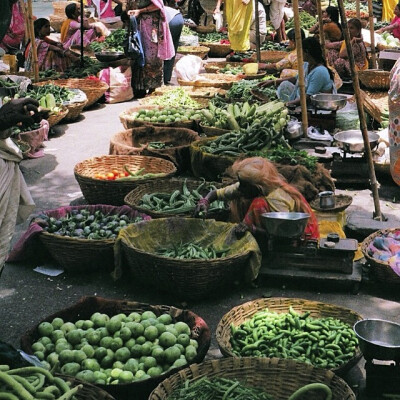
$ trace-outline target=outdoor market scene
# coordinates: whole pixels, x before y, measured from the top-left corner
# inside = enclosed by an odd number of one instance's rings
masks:
[[[400,399],[400,7],[395,0],[323,0],[66,0],[1,0],[0,11],[0,399],[13,400],[186,400],[352,400]]]

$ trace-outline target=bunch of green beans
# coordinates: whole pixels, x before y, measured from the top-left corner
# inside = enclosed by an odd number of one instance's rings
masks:
[[[236,327],[232,323],[230,341],[233,353],[239,356],[251,356],[289,358],[305,362],[321,368],[335,368],[346,363],[353,357],[358,344],[358,340],[352,328],[347,324],[333,317],[319,318],[311,318],[309,312],[298,314],[291,306],[288,313],[277,313],[266,310],[258,312],[249,320]]]
[[[213,245],[208,246],[204,247],[192,242],[187,243],[181,243],[172,247],[158,249],[157,254],[165,257],[181,259],[198,259],[207,260],[225,257],[229,249],[216,250]]]
[[[10,369],[8,365],[0,365],[0,398],[6,400],[32,400],[36,399],[51,400],[70,400],[78,391],[82,389],[83,385],[81,384],[71,388],[68,383],[59,377],[53,376],[51,372],[40,367],[31,366],[14,369]]]
[[[169,396],[169,400],[249,400],[272,400],[273,398],[262,389],[243,385],[243,384],[236,380],[219,377],[210,378],[202,377],[202,378],[193,382],[185,381],[184,385],[176,390]]]
[[[168,144],[164,142],[157,141],[153,141],[148,143],[148,147],[152,149],[160,149],[171,148],[175,146],[172,144]]]

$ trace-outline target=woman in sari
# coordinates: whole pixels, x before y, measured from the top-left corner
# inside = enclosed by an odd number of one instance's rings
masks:
[[[253,157],[236,161],[231,169],[239,181],[222,189],[213,190],[198,202],[196,210],[197,216],[201,212],[207,212],[210,203],[216,200],[230,200],[231,211],[234,222],[238,223],[235,232],[238,237],[248,230],[257,237],[265,239],[265,232],[261,219],[261,214],[269,212],[303,212],[311,215],[303,235],[314,240],[319,238],[318,222],[309,204],[299,191],[288,183],[278,172],[273,163],[263,157]]]
[[[61,27],[61,39],[64,49],[69,49],[73,45],[81,45],[81,32],[80,9],[76,3],[73,3],[66,6],[65,12],[68,19],[64,21]],[[110,32],[103,23],[99,22],[90,23],[84,18],[83,25],[84,30],[83,43],[84,47],[85,47],[100,37],[108,36]]]
[[[50,22],[44,18],[40,18],[34,21],[35,40],[36,44],[39,71],[49,70],[50,69],[61,72],[65,71],[72,63],[80,59],[68,50],[64,50],[62,43],[54,41],[48,37],[50,34]],[[31,42],[26,46],[25,55],[25,70],[30,72],[33,68],[32,51]]]
[[[163,61],[168,60],[175,56],[174,46],[167,20],[164,5],[162,0],[130,0],[128,3],[128,15],[136,17],[140,33],[145,59],[145,63],[144,67],[139,67],[136,63],[132,67],[132,87],[136,98],[144,97],[148,93],[150,93],[163,84]]]
[[[20,4],[18,0],[1,0],[10,4],[11,18],[9,26],[4,36],[0,42],[0,47],[4,49],[8,53],[14,53],[19,50],[25,34],[25,26],[23,13]]]

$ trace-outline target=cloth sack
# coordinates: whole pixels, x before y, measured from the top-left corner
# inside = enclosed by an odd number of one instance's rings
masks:
[[[125,47],[125,53],[128,57],[137,61],[137,65],[141,67],[145,66],[145,61],[144,52],[142,44],[140,31],[138,30],[137,21],[135,17],[131,15],[129,30],[127,39]]]
[[[133,98],[133,92],[131,84],[132,71],[130,67],[120,66],[115,68],[109,67],[101,71],[99,77],[100,80],[108,84],[109,87],[105,93],[105,101],[110,104],[122,102],[130,100]]]

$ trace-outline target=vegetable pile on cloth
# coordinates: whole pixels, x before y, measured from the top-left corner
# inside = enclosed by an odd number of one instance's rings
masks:
[[[369,244],[368,249],[368,254],[375,259],[381,261],[387,262],[388,264],[399,277],[400,275],[400,228],[392,232],[390,232],[385,236],[379,236],[375,237],[373,241]]]

